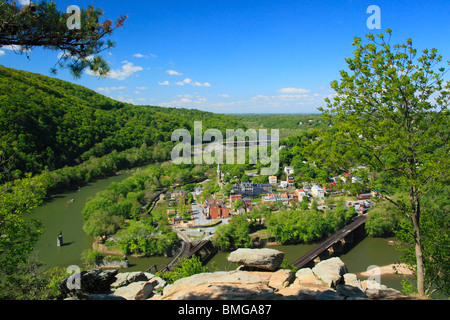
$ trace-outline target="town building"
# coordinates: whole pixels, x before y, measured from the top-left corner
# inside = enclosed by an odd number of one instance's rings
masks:
[[[284,169],[284,173],[285,171],[286,175],[291,175],[291,174],[293,175],[294,174],[294,170],[292,166],[285,166]]]
[[[271,193],[273,188],[271,184],[256,184],[249,182],[245,182],[243,183],[234,185],[233,192],[234,194],[251,195],[258,195],[267,193]]]
[[[205,216],[209,219],[215,219],[228,218],[229,216],[229,208],[222,204],[218,203],[213,203],[213,204],[209,206],[207,216]]]
[[[325,196],[325,191],[321,188],[315,184],[314,184],[311,189],[311,193],[313,197],[318,198],[324,198]]]
[[[307,196],[307,193],[302,189],[296,189],[295,192],[296,196],[297,195],[299,203],[303,201],[303,197]]]
[[[235,201],[240,200],[242,200],[242,195],[240,194],[230,194],[230,202],[231,206],[233,206],[235,202]]]
[[[294,194],[286,193],[282,193],[278,194],[269,194],[265,196],[262,196],[262,203],[278,202],[279,201],[286,205],[290,203],[292,201],[298,201],[298,196]]]
[[[276,185],[278,181],[277,180],[277,176],[269,176],[268,180],[269,182],[269,184]]]

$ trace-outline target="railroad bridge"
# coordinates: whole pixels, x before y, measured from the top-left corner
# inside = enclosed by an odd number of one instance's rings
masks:
[[[360,215],[352,222],[339,230],[331,236],[321,242],[310,251],[292,263],[291,264],[299,269],[309,266],[323,259],[327,259],[331,255],[342,252],[346,245],[354,242],[355,235],[365,234],[364,230],[364,226],[367,219],[366,215]],[[199,256],[204,264],[217,252],[217,248],[214,248],[210,240],[203,240],[192,244],[187,237],[183,233],[179,232],[179,234],[184,240],[182,243],[182,248],[180,252],[168,265],[161,269],[161,273],[172,270],[178,266],[183,258],[190,258],[194,255]],[[154,271],[155,267],[154,265],[146,271],[150,272]]]
[[[300,269],[319,261],[322,259],[327,258],[332,254],[342,252],[342,251],[346,244],[353,243],[355,234],[359,234],[364,233],[364,226],[367,219],[366,215],[359,215],[353,222],[342,228],[335,233],[331,236],[321,242],[314,248],[303,256],[292,263],[292,265]]]
[[[186,238],[182,243],[182,247],[180,253],[176,256],[171,261],[168,265],[163,267],[160,271],[162,273],[169,271],[171,271],[181,264],[182,259],[188,259],[195,255],[199,257],[204,265],[216,254],[217,250],[212,244],[210,240],[203,240],[195,243],[191,242]],[[157,271],[155,266],[151,266],[146,272],[153,272]]]

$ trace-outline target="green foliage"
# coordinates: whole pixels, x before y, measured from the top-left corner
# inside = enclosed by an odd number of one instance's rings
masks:
[[[29,172],[34,174],[64,168],[59,181],[54,182],[58,184],[82,183],[97,177],[146,162],[167,160],[174,144],[171,140],[171,134],[176,128],[187,128],[193,135],[193,119],[203,122],[203,129],[216,128],[224,133],[227,128],[240,127],[239,123],[228,116],[193,110],[147,106],[135,106],[110,99],[83,87],[60,80],[36,74],[0,66],[0,166],[0,182],[12,179],[16,175],[21,176]],[[68,168],[76,165],[82,165],[74,169]]]
[[[329,124],[329,122],[322,119],[321,115],[313,114],[245,114],[243,115],[232,115],[232,117],[242,123],[247,127],[257,130],[264,129],[269,129],[268,132],[270,135],[270,129],[279,129],[282,137],[301,134],[301,133],[306,132],[312,129],[318,129],[320,130],[326,128]]]
[[[45,271],[41,271],[42,263],[38,262],[36,258],[30,257],[16,265],[15,270],[6,270],[2,269],[0,273],[0,300],[56,300],[60,293],[57,287],[62,280],[67,275],[64,268],[60,267],[56,267]]]
[[[249,236],[250,230],[250,225],[248,221],[242,216],[236,216],[232,219],[228,221],[228,223],[223,225],[218,228],[214,234],[212,241],[213,245],[221,249],[226,250],[241,248],[247,248],[252,246],[252,241]]]
[[[179,240],[176,234],[169,230],[162,230],[164,229],[157,230],[152,224],[143,224],[139,222],[130,221],[127,226],[120,230],[115,236],[116,241],[125,255],[137,254],[154,255],[162,255],[169,248],[175,245]]]
[[[103,254],[100,253],[100,251],[91,249],[87,249],[82,252],[81,258],[83,262],[86,266],[94,266],[98,264],[103,261],[104,257]]]
[[[181,260],[181,264],[175,270],[167,272],[161,275],[167,282],[171,284],[180,279],[201,273],[204,273],[208,271],[208,268],[202,265],[200,258],[194,255],[189,259],[185,259]]]
[[[346,213],[345,210],[337,210],[329,211],[325,214],[315,211],[297,211],[297,210],[273,212],[266,216],[266,222],[267,228],[277,241],[283,244],[298,243],[308,243],[319,240],[330,235],[350,222],[353,216]]]
[[[368,234],[372,236],[379,237],[393,235],[398,226],[398,213],[394,205],[386,201],[381,201],[376,203],[375,207],[370,210],[367,221],[365,225],[365,229]]]
[[[68,67],[74,77],[80,77],[83,70],[89,67],[91,71],[104,76],[109,70],[107,63],[99,54],[103,51],[110,49],[114,46],[114,42],[104,40],[105,36],[110,36],[115,29],[123,27],[125,21],[128,17],[123,15],[118,18],[113,27],[113,23],[110,19],[100,23],[99,18],[103,16],[103,10],[92,5],[86,9],[82,9],[80,13],[80,24],[78,28],[69,29],[67,24],[71,14],[58,10],[55,2],[38,1],[26,6],[18,6],[17,1],[5,0],[0,4],[0,20],[2,24],[0,31],[0,46],[7,45],[21,47],[20,53],[29,52],[34,46],[57,51],[64,51],[62,56],[51,72],[56,72],[56,67]]]
[[[424,208],[421,217],[421,238],[423,245],[423,253],[425,269],[425,294],[432,297],[437,295],[441,297],[448,297],[450,294],[450,264],[449,258],[450,254],[449,240],[450,220],[450,186],[428,190],[430,199],[431,199]],[[395,234],[399,240],[404,244],[398,247],[402,253],[401,260],[409,265],[413,271],[416,261],[414,242],[414,231],[407,219],[404,218],[399,220],[400,227],[396,230]],[[413,288],[411,283],[405,280],[404,289],[408,289],[413,293],[417,293],[417,288]]]
[[[427,200],[428,190],[448,183],[450,168],[449,155],[449,121],[450,83],[444,79],[445,68],[438,65],[444,61],[435,48],[422,50],[422,55],[418,56],[410,38],[403,44],[390,44],[392,30],[386,30],[386,34],[373,35],[369,34],[366,42],[356,37],[353,45],[355,49],[353,58],[347,58],[348,70],[341,70],[341,81],[332,81],[331,86],[337,93],[333,99],[326,99],[327,107],[322,109],[325,120],[332,120],[332,130],[325,132],[316,143],[317,154],[326,149],[330,157],[325,158],[329,163],[348,171],[362,164],[367,168],[353,173],[361,176],[364,187],[370,190],[379,190],[378,194],[392,203],[408,219],[415,232],[411,242],[415,246],[417,275],[417,285],[419,294],[424,295],[424,277],[425,273],[423,251],[427,249],[421,241],[421,217],[426,210],[423,204]],[[397,201],[391,198],[393,191],[408,194],[408,201]]]
[[[4,184],[0,188],[0,258],[1,272],[8,272],[9,269],[13,270],[20,263],[25,262],[27,255],[31,253],[38,238],[42,232],[40,222],[27,217],[31,210],[42,202],[45,193],[42,183],[39,181],[28,178]]]

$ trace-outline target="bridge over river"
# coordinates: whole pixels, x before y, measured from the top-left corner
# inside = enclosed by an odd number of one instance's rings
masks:
[[[319,258],[325,254],[336,251],[340,248],[347,242],[351,242],[353,239],[353,233],[363,227],[367,219],[366,215],[360,215],[349,224],[321,242],[307,253],[292,263],[291,264],[299,269],[303,268],[312,263],[318,258]],[[201,250],[206,251],[207,255],[215,254],[218,251],[212,245],[211,240],[204,240],[194,243],[190,242],[184,233],[178,232],[179,236],[183,239],[182,248],[180,251],[168,265],[161,269],[161,273],[172,270],[178,266],[182,259],[188,259],[195,255],[200,255]],[[147,271],[151,271],[151,268]]]
[[[367,220],[366,215],[359,215],[353,222],[342,228],[335,233],[331,236],[321,242],[313,249],[292,263],[292,265],[300,269],[306,266],[311,263],[317,258],[325,252],[330,250],[337,245],[340,246],[342,245],[346,238],[353,235],[353,231],[354,232],[364,225]]]

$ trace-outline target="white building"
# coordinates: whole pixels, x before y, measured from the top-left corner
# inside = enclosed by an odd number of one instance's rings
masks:
[[[311,188],[311,193],[313,197],[318,198],[324,198],[325,194],[324,190],[316,185],[313,185],[312,190]]]
[[[292,166],[285,166],[284,169],[284,173],[285,171],[286,175],[294,174],[294,170]]]

